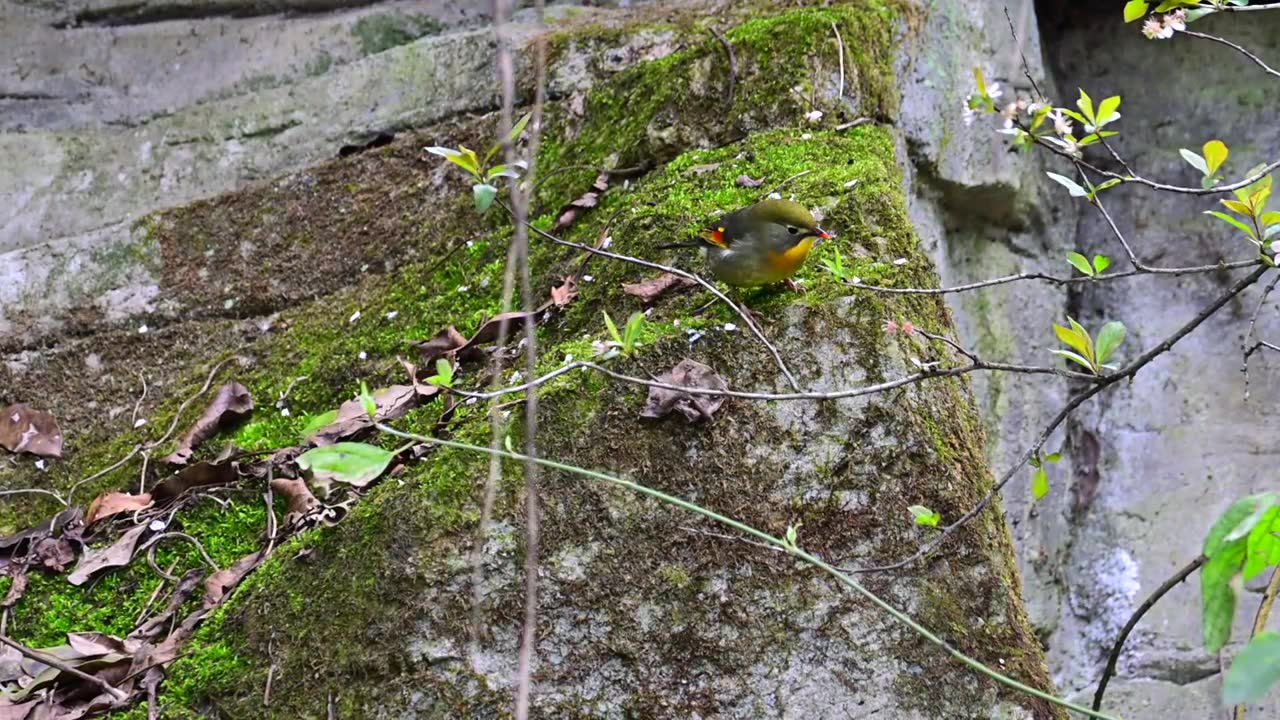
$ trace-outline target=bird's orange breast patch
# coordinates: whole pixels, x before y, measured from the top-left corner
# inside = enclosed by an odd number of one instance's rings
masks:
[[[788,277],[799,269],[807,257],[814,244],[814,238],[808,237],[782,253],[770,254],[769,263],[773,271],[780,274],[784,277]]]
[[[722,226],[707,228],[702,231],[702,237],[708,242],[720,248],[728,248],[728,242],[725,236],[726,228]]]

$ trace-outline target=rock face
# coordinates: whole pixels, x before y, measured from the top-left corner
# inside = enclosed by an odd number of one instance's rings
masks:
[[[67,489],[151,431],[129,426],[136,370],[149,380],[150,396],[133,411],[161,425],[231,347],[238,360],[216,374],[241,380],[261,400],[287,394],[293,417],[264,412],[230,440],[250,450],[291,443],[305,418],[342,402],[354,381],[391,382],[404,343],[455,323],[466,332],[496,312],[509,223],[495,213],[477,220],[466,184],[445,163],[423,164],[422,145],[484,145],[494,132],[492,117],[432,125],[400,141],[146,217],[116,252],[126,280],[80,265],[97,287],[70,298],[41,298],[47,323],[24,325],[14,348],[80,321],[91,337],[9,355],[0,379],[17,398],[42,393],[67,430],[69,461],[42,477],[27,466],[4,469],[6,484]],[[583,244],[611,234],[620,253],[663,257],[655,246],[690,232],[712,212],[745,205],[766,191],[737,181],[743,175],[785,185],[842,231],[839,245],[849,271],[865,279],[930,287],[937,278],[907,215],[895,61],[908,73],[924,16],[914,7],[868,0],[829,7],[729,15],[722,42],[677,14],[611,16],[618,26],[567,27],[552,37],[552,89],[536,214],[553,216],[591,184],[600,166],[647,168],[561,234]],[[619,489],[548,471],[541,478],[543,540],[534,714],[541,717],[1063,717],[1048,705],[980,678],[814,571],[722,535],[721,528]],[[208,717],[324,717],[331,703],[345,717],[499,717],[509,708],[521,603],[524,544],[520,465],[506,467],[485,552],[481,606],[470,608],[470,553],[488,461],[472,453],[441,448],[375,488],[340,525],[291,541],[201,631],[163,689],[170,713]],[[558,460],[627,477],[779,534],[798,526],[802,545],[843,566],[900,560],[932,536],[905,509],[919,503],[956,518],[990,490],[983,434],[965,378],[937,378],[895,392],[819,403],[730,401],[708,425],[639,418],[643,389],[579,373],[542,386],[539,444]],[[908,376],[920,361],[955,362],[949,347],[918,334],[886,334],[885,320],[909,321],[934,334],[952,333],[949,311],[936,296],[853,297],[813,260],[805,297],[762,293],[748,300],[802,386],[827,391]],[[957,534],[940,558],[905,575],[868,575],[867,585],[941,634],[950,645],[1026,683],[1050,689],[1042,655],[1023,610],[1010,538],[997,505]],[[782,392],[790,387],[769,354],[732,313],[692,314],[701,297],[685,295],[660,300],[645,324],[639,356],[614,361],[619,371],[642,375],[690,357],[716,367],[732,386]],[[406,100],[409,117],[331,101],[325,138],[344,136],[367,113],[420,125],[490,101],[457,76],[488,61],[487,35],[459,33],[420,41],[341,66],[366,89],[394,81],[397,66],[439,81]],[[594,260],[570,306],[541,320],[542,372],[591,353],[602,310],[623,318],[638,306],[619,286],[649,276],[631,265]],[[291,86],[212,102],[144,123],[130,132],[204,126],[209,105],[279,101],[272,116],[302,120],[264,135],[276,171],[312,160],[294,140],[319,122],[280,96],[316,80],[301,79]],[[181,520],[224,567],[258,540],[265,516],[258,502],[236,502],[234,524],[212,507]],[[94,598],[48,582],[33,586],[24,604],[47,609],[25,639],[83,621]],[[56,179],[66,211],[14,217],[14,227],[58,223],[69,236],[128,205],[153,203],[160,196],[119,192],[97,215],[72,212],[71,191]],[[532,260],[539,294],[582,262],[575,254],[538,244]],[[151,593],[154,579],[131,567],[106,583],[130,611]],[[485,413],[465,405],[449,423],[451,438],[484,444],[489,432]],[[11,525],[49,510],[45,497],[27,496],[3,509],[0,521]],[[80,489],[83,494],[130,485],[143,469],[130,462]],[[429,405],[398,421],[405,429],[430,433],[441,413]],[[70,313],[105,296],[120,325]],[[90,255],[120,238],[106,231],[66,246]],[[24,243],[9,268],[53,254]],[[473,610],[486,630],[475,655],[467,647]],[[130,612],[99,619],[100,629],[119,633]],[[183,201],[206,193],[178,183],[171,197]],[[206,188],[241,180],[235,164]],[[831,127],[862,115],[874,122],[842,131]],[[806,123],[814,105],[824,108],[826,125]],[[36,132],[13,142],[57,142]]]

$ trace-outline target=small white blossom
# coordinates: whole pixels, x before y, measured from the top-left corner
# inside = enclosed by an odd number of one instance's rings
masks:
[[[1028,114],[1033,116],[1048,105],[1047,101],[1032,101],[1026,105],[1026,111]]]
[[[386,313],[385,317],[387,320],[391,320],[395,319],[398,315],[398,311],[391,311]]]
[[[280,415],[283,417],[290,417],[291,413],[288,407],[280,409]]]
[[[972,125],[976,118],[976,112],[970,103],[973,96],[966,96],[963,107],[962,118],[965,126],[972,126]]]
[[[144,324],[140,326],[138,330],[139,334],[146,334],[149,330],[148,326]]]
[[[728,322],[723,325],[724,331],[729,332],[733,332],[737,330],[737,326],[734,323]]]
[[[1000,82],[993,82],[986,87],[986,94],[993,100],[1000,98],[1003,94],[1003,92],[1000,88]]]
[[[164,530],[167,526],[166,520],[160,519],[156,519],[151,522],[148,527],[150,531],[155,532],[159,532]]]
[[[585,282],[589,283],[594,281],[594,277],[593,276],[588,274],[589,275],[583,275],[582,277],[582,281]]]
[[[894,260],[893,263],[896,266],[901,266],[907,264],[908,260],[903,257],[901,257]]]
[[[1055,133],[1062,136],[1070,135],[1073,130],[1071,120],[1060,110],[1055,110],[1047,116],[1053,123]]]
[[[366,351],[360,351],[358,354],[358,359],[362,361],[367,360],[368,355]]]
[[[148,421],[144,418],[139,418],[134,422],[133,426],[135,429],[144,426]]]
[[[461,293],[464,293],[470,290],[470,286],[465,285],[457,287],[457,291]]]
[[[1003,107],[1000,113],[1004,120],[1004,129],[1012,128],[1019,111],[1019,103],[1024,101],[1010,103]]]
[[[820,121],[824,114],[822,111],[816,109],[811,111],[805,115],[806,120],[811,123],[817,123]]]
[[[858,184],[859,179],[854,179],[844,183],[843,187],[846,189],[852,188]]]
[[[352,314],[349,318],[348,323],[354,323],[361,318],[361,312],[357,310],[357,311]]]
[[[568,364],[574,361],[574,356],[571,354],[566,354],[564,361],[565,364]]]
[[[1163,26],[1171,35],[1173,31],[1182,32],[1186,30],[1186,14],[1185,9],[1180,9],[1164,16],[1163,22]]]
[[[36,468],[42,472],[46,470],[46,462],[43,458],[38,460],[36,460],[34,464]]]
[[[601,249],[606,249],[610,247],[613,241],[611,234],[603,240],[601,244]]]
[[[802,133],[801,135],[801,139],[806,141],[812,139],[812,135],[809,133]]]

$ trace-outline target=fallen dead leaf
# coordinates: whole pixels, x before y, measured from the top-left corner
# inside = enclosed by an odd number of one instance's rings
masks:
[[[202,601],[202,606],[207,610],[220,604],[230,591],[250,572],[265,559],[265,554],[262,550],[242,557],[231,566],[212,574],[205,582],[205,594]]]
[[[134,629],[126,639],[128,641],[150,641],[155,639],[191,596],[197,586],[204,577],[204,567],[197,567],[186,572],[179,581],[172,594],[164,611],[149,619],[142,625]]]
[[[74,569],[66,578],[72,585],[82,585],[98,572],[105,569],[127,565],[130,561],[140,538],[147,529],[147,525],[143,524],[128,531],[106,548],[98,549],[87,549]]]
[[[238,480],[238,475],[233,464],[215,464],[203,461],[185,468],[174,475],[163,480],[152,489],[151,496],[155,502],[171,499],[192,488],[213,485],[222,485],[234,483]]]
[[[74,562],[77,556],[76,546],[66,538],[46,537],[37,542],[33,547],[32,553],[35,563],[44,568],[57,573],[64,572],[67,566]]]
[[[609,189],[610,181],[610,173],[606,171],[599,173],[588,190],[561,209],[552,232],[562,230],[575,222],[582,212],[596,206],[599,202],[600,196]]]
[[[570,303],[578,295],[578,285],[574,276],[565,276],[561,284],[551,289],[551,300],[554,306],[558,307],[562,307]]]
[[[447,327],[428,340],[412,344],[422,353],[424,365],[432,365],[436,359],[446,356],[467,344],[467,339],[452,325]]]
[[[695,395],[681,391],[655,387],[650,387],[648,400],[640,415],[647,418],[662,418],[674,410],[691,422],[709,420],[724,403],[724,396]],[[658,376],[657,380],[664,383],[693,388],[721,390],[728,390],[727,383],[709,366],[686,358],[669,371]]]
[[[195,446],[217,433],[221,429],[246,418],[254,407],[251,393],[242,384],[231,382],[222,386],[213,400],[202,415],[184,434],[180,439],[176,450],[163,459],[166,463],[180,465],[185,464],[189,461]]]
[[[293,527],[322,503],[313,495],[303,479],[299,478],[288,479],[284,478],[275,478],[269,483],[273,492],[285,500],[286,510],[283,522],[283,527]]]
[[[152,505],[152,497],[150,493],[135,495],[119,492],[106,492],[95,498],[90,504],[85,517],[85,526],[92,525],[96,520],[103,519],[122,512],[131,512],[147,508]]]
[[[61,457],[63,440],[61,431],[55,418],[49,413],[36,410],[24,404],[18,403],[9,406],[0,411],[0,445],[13,453],[24,452],[44,457]]]
[[[679,290],[696,285],[695,281],[670,273],[664,273],[656,278],[622,286],[623,291],[640,299],[644,304],[649,304],[665,293]]]
[[[339,408],[337,416],[333,422],[313,432],[307,439],[317,445],[330,445],[350,437],[372,426],[374,422],[385,422],[401,418],[416,406],[425,393],[413,385],[395,385],[377,390],[371,394],[377,408],[374,419],[370,418],[358,398],[344,402]]]
[[[498,314],[481,326],[465,345],[458,349],[459,359],[467,359],[468,351],[474,349],[479,345],[493,342],[498,338],[501,325],[505,322],[508,324],[508,337],[512,336],[523,327],[526,318],[531,317],[536,321],[537,317],[537,312],[530,313],[519,311]]]
[[[28,585],[28,577],[24,569],[19,568],[15,571],[10,571],[10,575],[11,581],[10,586],[3,600],[0,600],[0,610],[12,608],[22,597]],[[4,656],[0,653],[0,662]]]
[[[736,182],[739,186],[748,187],[758,187],[762,185],[764,181],[764,178],[758,179],[754,179],[744,173],[736,178]]]

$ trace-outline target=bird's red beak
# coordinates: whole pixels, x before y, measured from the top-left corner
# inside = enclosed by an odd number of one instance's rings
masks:
[[[818,228],[815,233],[817,237],[823,240],[829,240],[835,237],[834,234],[820,228]]]

